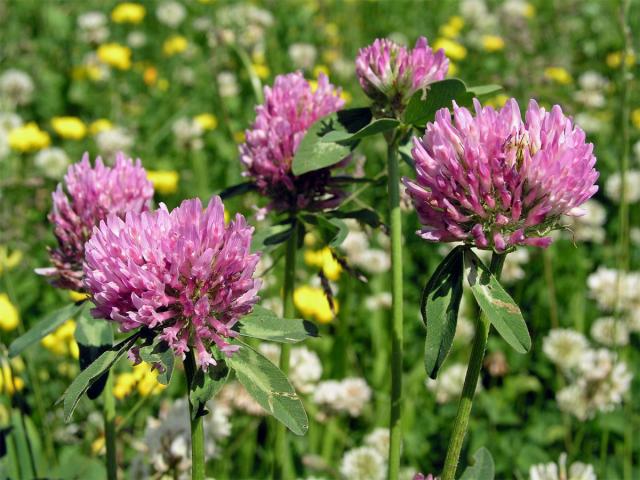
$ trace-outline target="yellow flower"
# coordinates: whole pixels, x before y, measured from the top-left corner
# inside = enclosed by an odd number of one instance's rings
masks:
[[[73,302],[77,302],[82,301],[88,298],[89,298],[90,295],[86,293],[79,292],[73,291],[70,290],[68,293],[70,298]]]
[[[195,116],[194,121],[204,130],[213,130],[217,127],[218,123],[217,117],[210,113],[202,113]]]
[[[531,4],[527,2],[525,5],[524,16],[527,18],[532,18],[536,15],[536,11],[535,7]]]
[[[115,384],[113,390],[114,396],[118,399],[122,399],[129,395],[132,391],[134,387],[138,380],[134,374],[130,372],[126,372],[118,375],[115,380]]]
[[[128,70],[131,66],[131,58],[132,52],[130,48],[117,43],[108,43],[99,46],[97,52],[98,59],[103,63],[121,70]]]
[[[321,250],[314,251],[310,250],[305,251],[304,256],[305,263],[310,266],[313,266],[321,268],[325,276],[330,280],[334,281],[339,279],[342,268],[339,262],[334,257],[331,251],[327,246]]]
[[[501,36],[495,35],[483,35],[482,38],[482,45],[485,51],[492,52],[503,50],[505,46],[505,43]]]
[[[146,85],[150,86],[154,85],[157,81],[158,77],[158,72],[156,67],[151,66],[144,68],[143,76],[143,80]]]
[[[433,45],[433,49],[437,51],[442,48],[445,52],[446,56],[454,60],[459,61],[465,58],[467,54],[466,48],[461,44],[451,39],[441,37],[437,38]]]
[[[340,58],[340,54],[339,50],[335,49],[327,49],[322,52],[322,60],[328,64],[332,64]]]
[[[41,341],[41,345],[54,354],[60,356],[65,356],[69,355],[74,358],[78,358],[79,350],[74,335],[76,327],[76,323],[73,319],[69,319],[54,331],[46,336]]]
[[[631,120],[633,125],[636,129],[640,130],[640,108],[636,108],[638,109],[634,109],[631,113]]]
[[[173,170],[147,170],[147,177],[154,187],[156,191],[162,194],[173,194],[178,190],[179,174]]]
[[[606,58],[606,62],[609,67],[614,69],[620,67],[622,63],[623,56],[623,52],[618,51],[616,52],[612,52],[608,54]],[[636,58],[633,53],[629,53],[624,55],[625,61],[627,66],[634,66]]]
[[[94,455],[98,455],[104,449],[105,445],[105,437],[101,435],[92,442],[91,446],[91,450]]]
[[[237,131],[239,132],[234,132],[233,137],[234,137],[234,141],[239,144],[244,142],[245,140],[245,132],[241,131]]]
[[[316,244],[317,240],[317,239],[313,232],[307,232],[304,237],[304,245],[308,247],[312,247]]]
[[[459,34],[464,25],[464,21],[462,17],[458,16],[452,16],[447,23],[441,26],[439,30],[440,35],[452,39],[456,38]]]
[[[255,73],[260,79],[264,80],[268,78],[270,74],[270,70],[268,66],[261,64],[252,64],[252,67]]]
[[[484,103],[487,106],[491,106],[495,108],[499,108],[505,105],[509,98],[506,94],[500,93],[486,100]]]
[[[332,321],[339,309],[337,300],[333,300],[334,303],[335,313],[331,310],[328,299],[321,288],[308,286],[301,286],[294,291],[294,303],[297,309],[302,313],[303,317],[309,318],[313,318],[320,323],[328,323]]]
[[[147,363],[143,362],[133,367],[133,371],[120,374],[116,377],[115,383],[113,391],[115,397],[119,399],[123,399],[131,394],[135,387],[140,395],[147,396],[152,393],[156,394],[167,387],[159,383],[157,379],[158,371],[154,369]]]
[[[450,77],[455,77],[459,70],[458,66],[454,63],[451,60],[449,63],[448,74],[446,74]]]
[[[329,37],[339,37],[339,28],[337,24],[333,23],[325,23],[324,28],[325,34]]]
[[[2,364],[0,370],[0,392],[3,392],[10,396],[14,394],[17,391],[22,391],[25,385],[24,382],[21,378],[12,375],[12,371],[10,366],[8,362],[2,360]]]
[[[163,52],[165,56],[172,56],[184,52],[188,47],[188,43],[187,39],[183,36],[179,35],[174,35],[165,40],[163,47]]]
[[[5,269],[8,271],[13,269],[22,262],[23,255],[22,251],[18,250],[17,249],[10,253],[7,247],[3,245],[0,245],[0,275]]]
[[[11,331],[15,329],[19,324],[20,319],[18,310],[12,303],[6,293],[0,293],[0,328],[5,331]]]
[[[547,67],[544,71],[544,76],[548,79],[556,83],[563,85],[567,85],[572,83],[573,79],[571,75],[565,68],[561,67]]]
[[[37,124],[33,122],[30,122],[25,125],[14,129],[9,132],[8,141],[11,148],[20,152],[33,152],[47,147],[50,143],[50,137],[48,133],[40,129]]]
[[[111,15],[112,20],[116,23],[127,23],[138,24],[144,19],[146,11],[143,5],[129,2],[119,4],[112,10]]]
[[[103,131],[111,130],[114,127],[111,121],[107,119],[102,118],[96,120],[90,124],[89,129],[91,135],[96,135]]]
[[[87,128],[84,122],[77,117],[69,116],[63,116],[61,117],[54,117],[51,121],[53,129],[59,136],[65,139],[78,140],[84,138],[87,132]]]
[[[348,92],[343,90],[343,91],[340,92],[340,98],[344,100],[345,104],[350,104],[352,100],[352,95]]]
[[[170,84],[168,80],[164,78],[160,78],[158,81],[158,89],[161,91],[167,91],[169,87]]]
[[[330,73],[329,68],[325,65],[316,65],[313,70],[313,74],[314,78],[318,78],[321,74],[323,74],[328,77]]]

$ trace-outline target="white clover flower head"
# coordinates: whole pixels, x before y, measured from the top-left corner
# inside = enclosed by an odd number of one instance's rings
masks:
[[[218,90],[221,97],[225,98],[236,97],[239,93],[239,87],[236,75],[232,72],[228,71],[223,71],[218,74],[217,78]]]
[[[456,363],[440,371],[439,375],[435,380],[430,378],[426,379],[426,385],[427,389],[433,392],[435,396],[436,402],[441,404],[456,400],[459,398],[463,388],[467,368],[466,364]],[[482,390],[482,386],[479,382],[476,391]]]
[[[50,178],[61,178],[67,170],[70,163],[70,160],[65,151],[57,147],[51,147],[39,151],[36,155],[34,161],[35,167],[41,171],[46,176]]]
[[[591,199],[580,207],[585,211],[585,215],[577,217],[566,217],[566,226],[568,227],[571,238],[577,241],[600,243],[604,241],[606,233],[603,227],[606,221],[606,210],[602,204],[595,200]]]
[[[593,465],[578,462],[574,462],[567,471],[567,453],[561,453],[558,463],[539,464],[531,466],[529,472],[530,480],[595,480],[597,479]]]
[[[636,203],[640,198],[640,170],[627,170],[625,177],[625,196],[629,204],[630,203]],[[619,173],[615,172],[608,177],[605,183],[604,191],[608,198],[616,203],[620,203],[621,195],[622,181]]]
[[[613,317],[602,317],[593,322],[590,332],[592,337],[599,343],[608,347],[619,346],[623,346],[628,344],[630,335],[629,327],[625,321],[617,319]]]
[[[156,10],[156,16],[159,22],[172,28],[178,27],[185,19],[187,15],[186,8],[181,3],[174,1],[167,1],[169,2],[164,2],[159,5]]]
[[[559,329],[551,329],[549,333],[543,340],[543,351],[552,362],[561,368],[566,370],[578,366],[581,361],[583,353],[590,347],[585,336],[575,330],[569,329]]]
[[[386,463],[383,457],[373,447],[363,446],[347,451],[344,455],[340,467],[340,472],[344,478],[351,480],[383,480],[386,476]]]
[[[0,95],[13,105],[17,106],[26,105],[31,101],[35,88],[32,78],[29,74],[21,70],[11,68],[4,71],[0,76]]]
[[[294,43],[289,46],[288,51],[289,56],[295,69],[300,69],[307,70],[312,68],[315,64],[317,56],[317,50],[314,45],[306,43]]]
[[[97,11],[89,11],[78,16],[77,22],[80,38],[85,42],[98,44],[106,41],[109,35],[108,23],[106,15],[104,13]]]
[[[95,138],[98,149],[101,153],[103,158],[108,161],[113,161],[117,153],[122,152],[126,154],[128,153],[133,145],[134,140],[131,134],[121,127],[115,127],[98,133]]]
[[[388,428],[377,428],[370,432],[364,439],[364,445],[374,448],[386,461],[388,459],[390,440],[390,432]]]

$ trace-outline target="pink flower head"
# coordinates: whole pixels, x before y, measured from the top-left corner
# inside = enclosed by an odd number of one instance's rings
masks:
[[[388,101],[395,108],[402,108],[415,92],[426,87],[432,83],[444,79],[448,71],[449,62],[442,48],[434,53],[425,37],[419,37],[412,51],[388,39],[378,39],[371,45],[360,50],[356,60],[356,71],[360,84],[367,95],[377,101]]]
[[[89,238],[94,227],[109,214],[124,215],[127,211],[139,212],[148,210],[154,191],[139,160],[126,159],[121,153],[117,155],[114,167],[105,166],[99,156],[96,160],[94,168],[90,165],[89,156],[86,152],[80,162],[70,166],[64,178],[64,187],[60,183],[53,195],[53,208],[48,217],[54,226],[54,233],[58,242],[58,247],[50,251],[50,258],[54,268],[37,269],[38,273],[52,277],[55,286],[76,290],[83,290],[83,262],[86,242]]]
[[[448,109],[439,109],[433,123],[428,124],[423,139],[414,139],[413,155],[417,176],[415,181],[404,179],[408,192],[414,201],[423,229],[418,234],[428,241],[451,242],[461,241],[482,248],[501,252],[518,245],[548,246],[552,240],[548,235],[562,215],[581,215],[579,207],[597,191],[596,181],[599,175],[594,166],[593,144],[585,142],[585,133],[563,114],[561,108],[556,105],[548,112],[531,99],[523,122],[516,100],[510,99],[499,112],[490,107],[483,107],[474,99],[475,118],[468,109],[454,105],[453,117]]]
[[[339,204],[343,194],[340,190],[329,187],[330,167],[298,176],[294,176],[291,170],[293,158],[301,141],[309,127],[317,120],[341,109],[345,103],[340,97],[340,90],[331,84],[326,76],[322,74],[318,77],[317,86],[312,86],[300,72],[277,76],[273,87],[264,89],[265,103],[256,108],[257,116],[252,128],[246,131],[246,142],[240,146],[240,159],[246,170],[243,175],[253,178],[260,192],[273,200],[270,207],[279,210],[310,208],[316,209],[329,208]]]
[[[95,317],[109,319],[119,323],[121,331],[129,331],[142,327],[158,330],[159,338],[167,342],[177,356],[184,358],[184,353],[195,347],[196,363],[204,369],[216,363],[211,353],[211,347],[214,343],[222,353],[229,355],[237,349],[224,339],[236,335],[231,329],[240,317],[250,312],[257,299],[260,282],[252,278],[260,255],[249,253],[253,229],[239,213],[229,225],[225,225],[223,204],[219,197],[213,197],[204,211],[199,199],[186,200],[170,213],[163,203],[157,211],[128,212],[124,220],[116,215],[111,215],[98,226],[86,246],[85,284],[96,306],[92,312]]]

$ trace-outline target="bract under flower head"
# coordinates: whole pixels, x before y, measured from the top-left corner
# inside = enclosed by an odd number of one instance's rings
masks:
[[[416,42],[415,47],[411,50],[388,39],[378,39],[371,45],[361,49],[356,60],[356,71],[360,84],[367,95],[376,101],[389,102],[394,109],[401,109],[415,92],[426,87],[436,81],[443,80],[447,73],[449,65],[449,61],[445,55],[444,50],[440,49],[434,53],[425,37],[420,37]]]
[[[135,162],[118,153],[114,167],[105,166],[99,156],[96,160],[95,167],[90,166],[89,155],[85,154],[80,162],[70,166],[64,179],[53,194],[53,208],[48,218],[54,226],[54,233],[58,242],[58,247],[51,250],[50,255],[53,268],[38,269],[37,272],[53,278],[53,283],[60,288],[66,288],[78,291],[83,287],[83,267],[85,243],[89,238],[94,227],[109,214],[123,215],[127,212],[141,212],[149,208],[154,191],[139,160]]]
[[[118,322],[122,331],[129,331],[143,327],[157,331],[159,338],[167,342],[177,356],[184,358],[186,352],[195,347],[196,363],[204,369],[216,363],[211,353],[212,343],[229,356],[238,349],[225,340],[237,334],[231,329],[240,317],[250,312],[257,299],[260,281],[252,278],[260,255],[249,253],[253,228],[247,224],[244,217],[238,214],[234,220],[225,226],[223,204],[219,197],[214,197],[204,211],[199,199],[186,200],[170,213],[164,204],[155,212],[129,212],[124,219],[112,214],[96,228],[86,247],[85,283],[96,306],[92,315]]]
[[[418,233],[426,240],[444,242],[462,241],[480,248],[502,252],[516,245],[548,246],[552,240],[547,234],[557,226],[561,215],[581,215],[579,207],[597,191],[595,183],[598,178],[592,144],[586,143],[584,131],[572,123],[557,105],[548,112],[531,99],[523,122],[517,102],[512,98],[502,109],[496,111],[491,107],[483,107],[475,100],[475,118],[469,110],[454,104],[453,117],[448,109],[438,110],[434,123],[429,123],[423,139],[414,139],[413,157],[415,161],[417,179],[404,181],[424,228]]]
[[[296,72],[276,77],[273,87],[265,87],[264,93],[265,99],[264,103],[256,108],[257,116],[252,128],[246,131],[246,141],[240,147],[240,159],[246,170],[244,175],[253,178],[260,192],[272,199],[271,208],[281,211],[295,209],[316,209],[329,208],[338,205],[343,195],[341,191],[328,185],[330,177],[330,169],[340,164],[298,176],[294,176],[291,169],[294,156],[302,139],[311,125],[319,119],[341,109],[345,103],[340,97],[340,90],[331,84],[323,73],[318,78],[317,87],[313,88],[300,72]]]

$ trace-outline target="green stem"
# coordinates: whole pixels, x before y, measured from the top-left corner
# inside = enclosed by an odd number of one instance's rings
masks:
[[[476,330],[473,342],[472,349],[461,396],[445,461],[442,480],[454,480],[464,439],[467,431],[472,405],[487,344],[491,324],[485,314],[481,312],[476,323]],[[499,279],[506,255],[494,253],[491,260],[490,270],[495,277]]]
[[[203,419],[203,415],[194,416],[194,408],[198,408],[192,404],[189,394],[192,389],[192,383],[195,376],[196,368],[195,356],[192,348],[187,352],[184,364],[188,390],[187,394],[189,403],[191,436],[192,466],[192,480],[205,480],[205,461],[204,440]]]
[[[105,445],[106,443],[106,459],[107,479],[112,480],[117,479],[116,437],[116,429],[115,425],[116,409],[115,398],[113,394],[114,378],[113,372],[109,372],[103,393],[104,411]]]
[[[295,286],[295,271],[297,244],[297,235],[298,225],[294,223],[293,228],[293,232],[287,241],[284,271],[284,277],[282,298],[283,306],[283,314],[284,318],[293,318],[295,314],[295,308],[293,299],[293,295]],[[291,478],[293,469],[286,429],[284,425],[279,422],[276,424],[275,439],[275,449],[276,447],[273,475],[273,479],[282,479]],[[290,357],[290,344],[282,344],[279,365],[282,372],[288,376]]]
[[[391,268],[392,302],[391,331],[391,384],[390,407],[390,434],[388,479],[397,480],[399,474],[402,432],[401,413],[402,406],[403,340],[403,285],[402,256],[402,229],[400,204],[398,152],[397,141],[390,141],[388,147],[388,185],[391,246]]]

